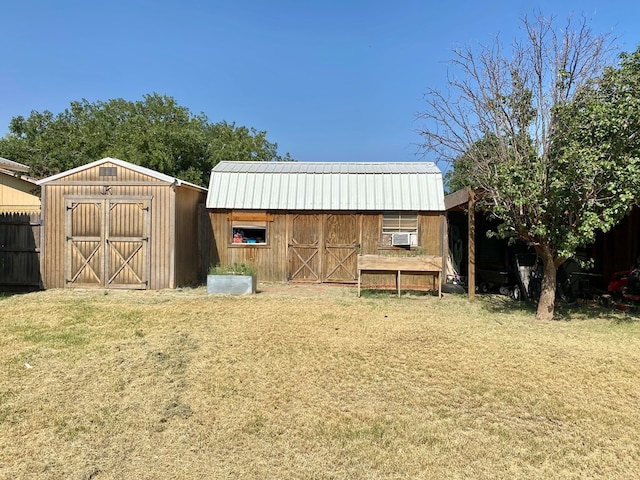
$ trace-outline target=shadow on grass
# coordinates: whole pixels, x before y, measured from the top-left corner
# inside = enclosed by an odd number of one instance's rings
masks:
[[[640,321],[640,306],[625,312],[617,310],[613,308],[600,305],[594,301],[580,301],[570,304],[562,302],[557,302],[555,307],[554,318],[555,321],[567,321],[590,320],[598,319],[611,321],[617,323],[627,323]],[[483,295],[478,297],[483,304],[484,308],[495,313],[517,313],[529,315],[535,317],[536,311],[536,304],[526,301],[518,301],[506,296],[500,295]]]
[[[0,301],[7,300],[12,297],[17,296],[24,295],[28,293],[31,293],[31,291],[0,291]]]
[[[12,285],[2,284],[0,287],[0,301],[10,298],[14,296],[27,294],[42,291],[43,289],[39,287],[32,285]]]
[[[485,294],[483,295],[476,295],[477,301],[481,302],[485,309],[493,313],[518,313],[535,315],[535,305],[525,301],[518,301],[504,295],[490,294]]]

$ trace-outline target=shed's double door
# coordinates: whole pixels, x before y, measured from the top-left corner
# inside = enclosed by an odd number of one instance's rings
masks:
[[[288,246],[289,268],[289,281],[352,283],[357,281],[357,256],[360,245],[360,223],[357,214],[292,214],[289,219]]]
[[[66,211],[65,224],[65,283],[67,287],[93,287],[143,289],[148,288],[150,267],[149,256],[150,198],[123,198],[98,197],[96,198],[67,198],[65,202]]]

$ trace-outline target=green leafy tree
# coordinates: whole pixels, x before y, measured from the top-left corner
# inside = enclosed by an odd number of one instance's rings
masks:
[[[593,241],[596,229],[606,231],[619,222],[620,218],[640,199],[640,47],[634,53],[621,53],[618,67],[607,67],[602,75],[578,91],[571,102],[558,106],[554,113],[558,130],[563,134],[557,135],[551,149],[552,155],[558,159],[558,168],[564,175],[563,182],[557,181],[555,186],[562,201],[553,203],[554,215],[565,215],[574,222],[573,217],[581,218],[577,228],[568,233],[566,243],[570,246],[584,244],[584,240]]]
[[[9,134],[0,140],[0,155],[29,165],[35,177],[44,177],[106,157],[120,158],[200,185],[206,185],[212,168],[221,160],[246,161],[268,161],[291,160],[289,153],[283,157],[277,154],[277,144],[267,141],[266,132],[225,122],[211,124],[204,114],[194,115],[186,108],[178,105],[173,98],[155,93],[144,97],[140,102],[115,99],[104,102],[73,101],[63,113],[55,115],[50,112],[33,112],[26,118],[18,115],[10,121]]]
[[[611,42],[608,35],[594,35],[584,18],[576,23],[570,17],[561,29],[554,20],[538,15],[532,20],[526,16],[522,19],[524,38],[513,43],[507,51],[497,38],[493,45],[455,50],[452,64],[455,70],[449,77],[449,90],[445,93],[433,90],[426,93],[427,109],[420,115],[426,124],[422,131],[425,149],[436,152],[441,159],[454,163],[461,162],[458,172],[482,192],[477,206],[500,221],[499,235],[516,236],[534,247],[543,264],[542,291],[535,316],[540,319],[552,319],[554,313],[557,269],[581,246],[593,241],[596,231],[606,231],[629,210],[635,191],[634,181],[635,159],[630,172],[630,157],[621,154],[623,146],[616,150],[595,146],[600,138],[593,138],[593,149],[580,148],[582,137],[592,135],[592,128],[602,129],[596,135],[613,137],[605,112],[601,116],[595,115],[600,106],[591,93],[599,91],[591,81],[598,78],[612,59]],[[592,123],[580,124],[589,114],[586,105],[592,110]]]

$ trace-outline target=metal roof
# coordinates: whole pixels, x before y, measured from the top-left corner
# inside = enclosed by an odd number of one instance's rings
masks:
[[[10,160],[0,157],[0,167],[10,170],[18,172],[28,172],[30,168],[29,166]]]
[[[212,170],[206,208],[229,209],[274,210],[394,211],[444,211],[444,193],[441,172],[433,162],[375,163],[289,162],[221,162]]]
[[[65,171],[56,174],[39,180],[36,183],[40,185],[51,182],[76,173],[80,171],[95,167],[107,163],[111,163],[151,177],[178,186],[186,186],[203,191],[207,189],[196,185],[142,166],[130,163],[116,158],[107,157],[102,159]]]

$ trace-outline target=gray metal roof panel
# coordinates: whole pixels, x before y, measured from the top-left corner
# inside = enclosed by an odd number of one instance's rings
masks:
[[[248,162],[241,162],[223,161],[214,166],[213,172],[233,172],[237,173],[244,172],[267,173],[317,173],[321,174],[342,173],[441,173],[437,166],[432,162]]]
[[[238,209],[283,210],[401,211],[444,211],[444,194],[441,171],[432,163],[348,163],[262,162],[222,162],[213,169],[210,181],[207,208]]]

